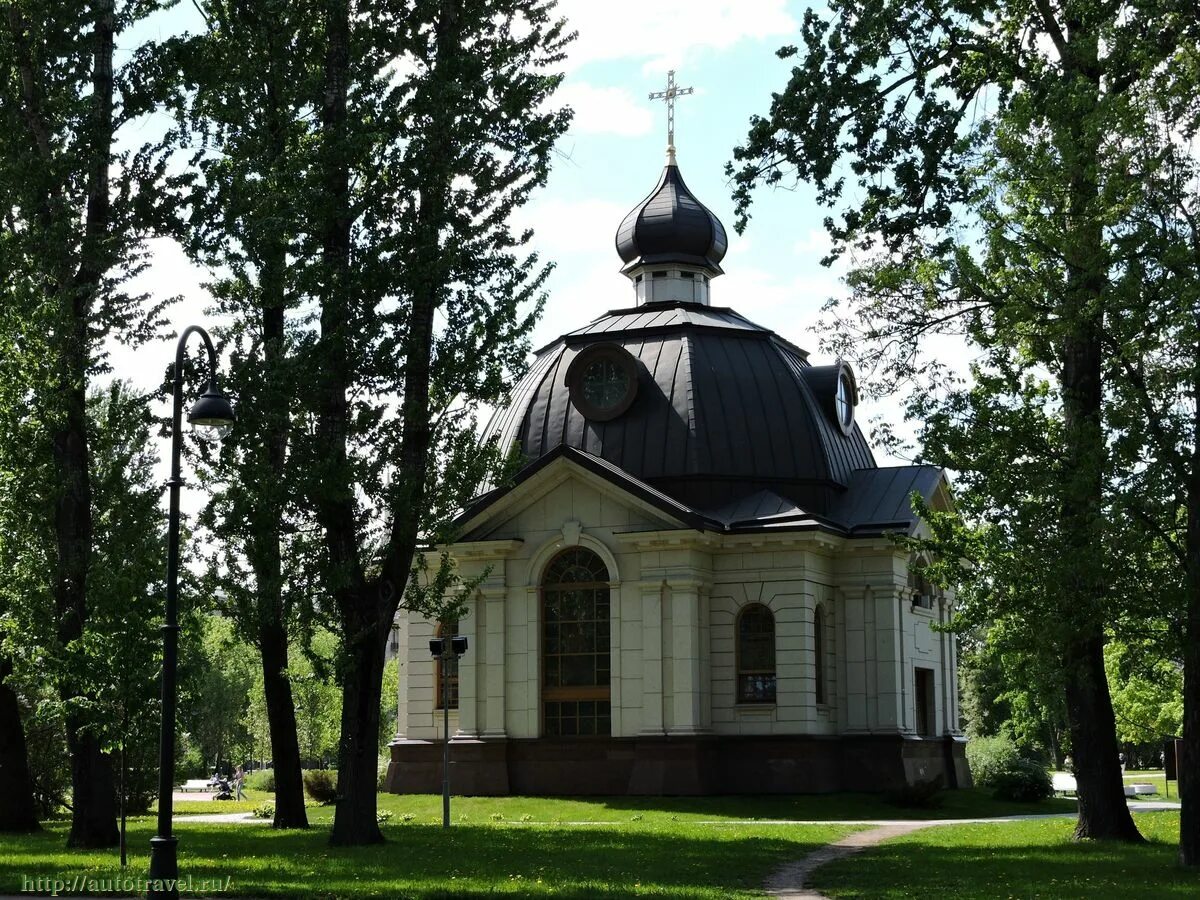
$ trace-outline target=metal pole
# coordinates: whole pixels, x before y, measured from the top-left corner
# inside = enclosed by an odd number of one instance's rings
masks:
[[[443,734],[443,778],[442,782],[443,816],[443,828],[450,828],[450,787],[449,764],[449,683],[448,662],[452,653],[449,638],[447,638],[441,662],[444,725]]]
[[[184,330],[178,341],[173,383],[173,396],[171,476],[168,482],[169,492],[168,553],[165,616],[163,628],[163,664],[161,680],[161,714],[157,835],[151,839],[148,897],[157,900],[176,900],[178,893],[177,839],[172,834],[178,635],[177,611],[180,544],[179,534],[182,436],[181,432],[183,383],[182,376],[185,345],[192,332],[200,334],[207,348],[211,374],[216,375],[216,355],[210,338],[201,327],[192,326]]]

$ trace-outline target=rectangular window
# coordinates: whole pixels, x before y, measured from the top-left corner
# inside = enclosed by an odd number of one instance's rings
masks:
[[[914,685],[917,733],[923,736],[935,736],[935,713],[934,674],[933,670],[919,667],[914,670]]]

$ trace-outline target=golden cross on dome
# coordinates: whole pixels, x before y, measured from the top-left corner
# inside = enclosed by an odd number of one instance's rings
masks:
[[[675,70],[668,71],[667,90],[652,92],[648,95],[650,100],[664,100],[667,106],[668,116],[668,165],[675,165],[674,125],[675,119],[675,98],[695,93],[693,87],[679,88],[675,82]]]

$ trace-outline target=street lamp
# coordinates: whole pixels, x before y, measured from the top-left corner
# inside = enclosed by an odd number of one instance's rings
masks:
[[[466,636],[456,635],[449,640],[442,638],[434,638],[429,641],[430,652],[433,657],[441,660],[443,707],[443,773],[442,788],[443,810],[443,828],[450,828],[449,721],[449,685],[448,662],[453,659],[458,659],[468,651],[468,640]]]
[[[152,898],[178,898],[177,840],[172,833],[177,656],[179,626],[177,620],[179,544],[182,432],[181,428],[183,393],[182,371],[187,340],[194,333],[200,336],[207,350],[209,377],[206,388],[188,412],[188,422],[199,428],[213,429],[218,437],[223,437],[234,425],[236,418],[230,401],[219,389],[217,383],[217,356],[209,334],[200,326],[191,326],[182,332],[177,345],[173,386],[172,448],[169,506],[168,551],[165,622],[162,627],[163,645],[162,691],[159,766],[159,803],[156,836],[151,839],[148,896]]]

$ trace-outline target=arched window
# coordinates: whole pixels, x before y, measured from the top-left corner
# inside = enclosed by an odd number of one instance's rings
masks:
[[[825,672],[825,618],[823,609],[819,604],[814,610],[813,626],[814,630],[814,656],[815,670],[814,674],[815,684],[815,703],[820,704],[828,703]]]
[[[742,703],[774,703],[776,699],[775,644],[774,616],[768,608],[760,604],[752,604],[743,609],[737,618],[737,702]]]
[[[546,736],[590,736],[610,734],[610,600],[607,568],[599,556],[585,547],[574,547],[560,553],[547,566],[542,579],[542,685],[543,731]]]
[[[458,669],[459,661],[456,655],[452,655],[447,659],[437,658],[435,668],[435,710],[443,710],[448,687],[449,699],[449,709],[459,709],[459,676]],[[438,623],[435,637],[449,639],[458,634],[458,620],[451,620],[447,622]],[[444,675],[449,680],[448,686],[443,680]]]

